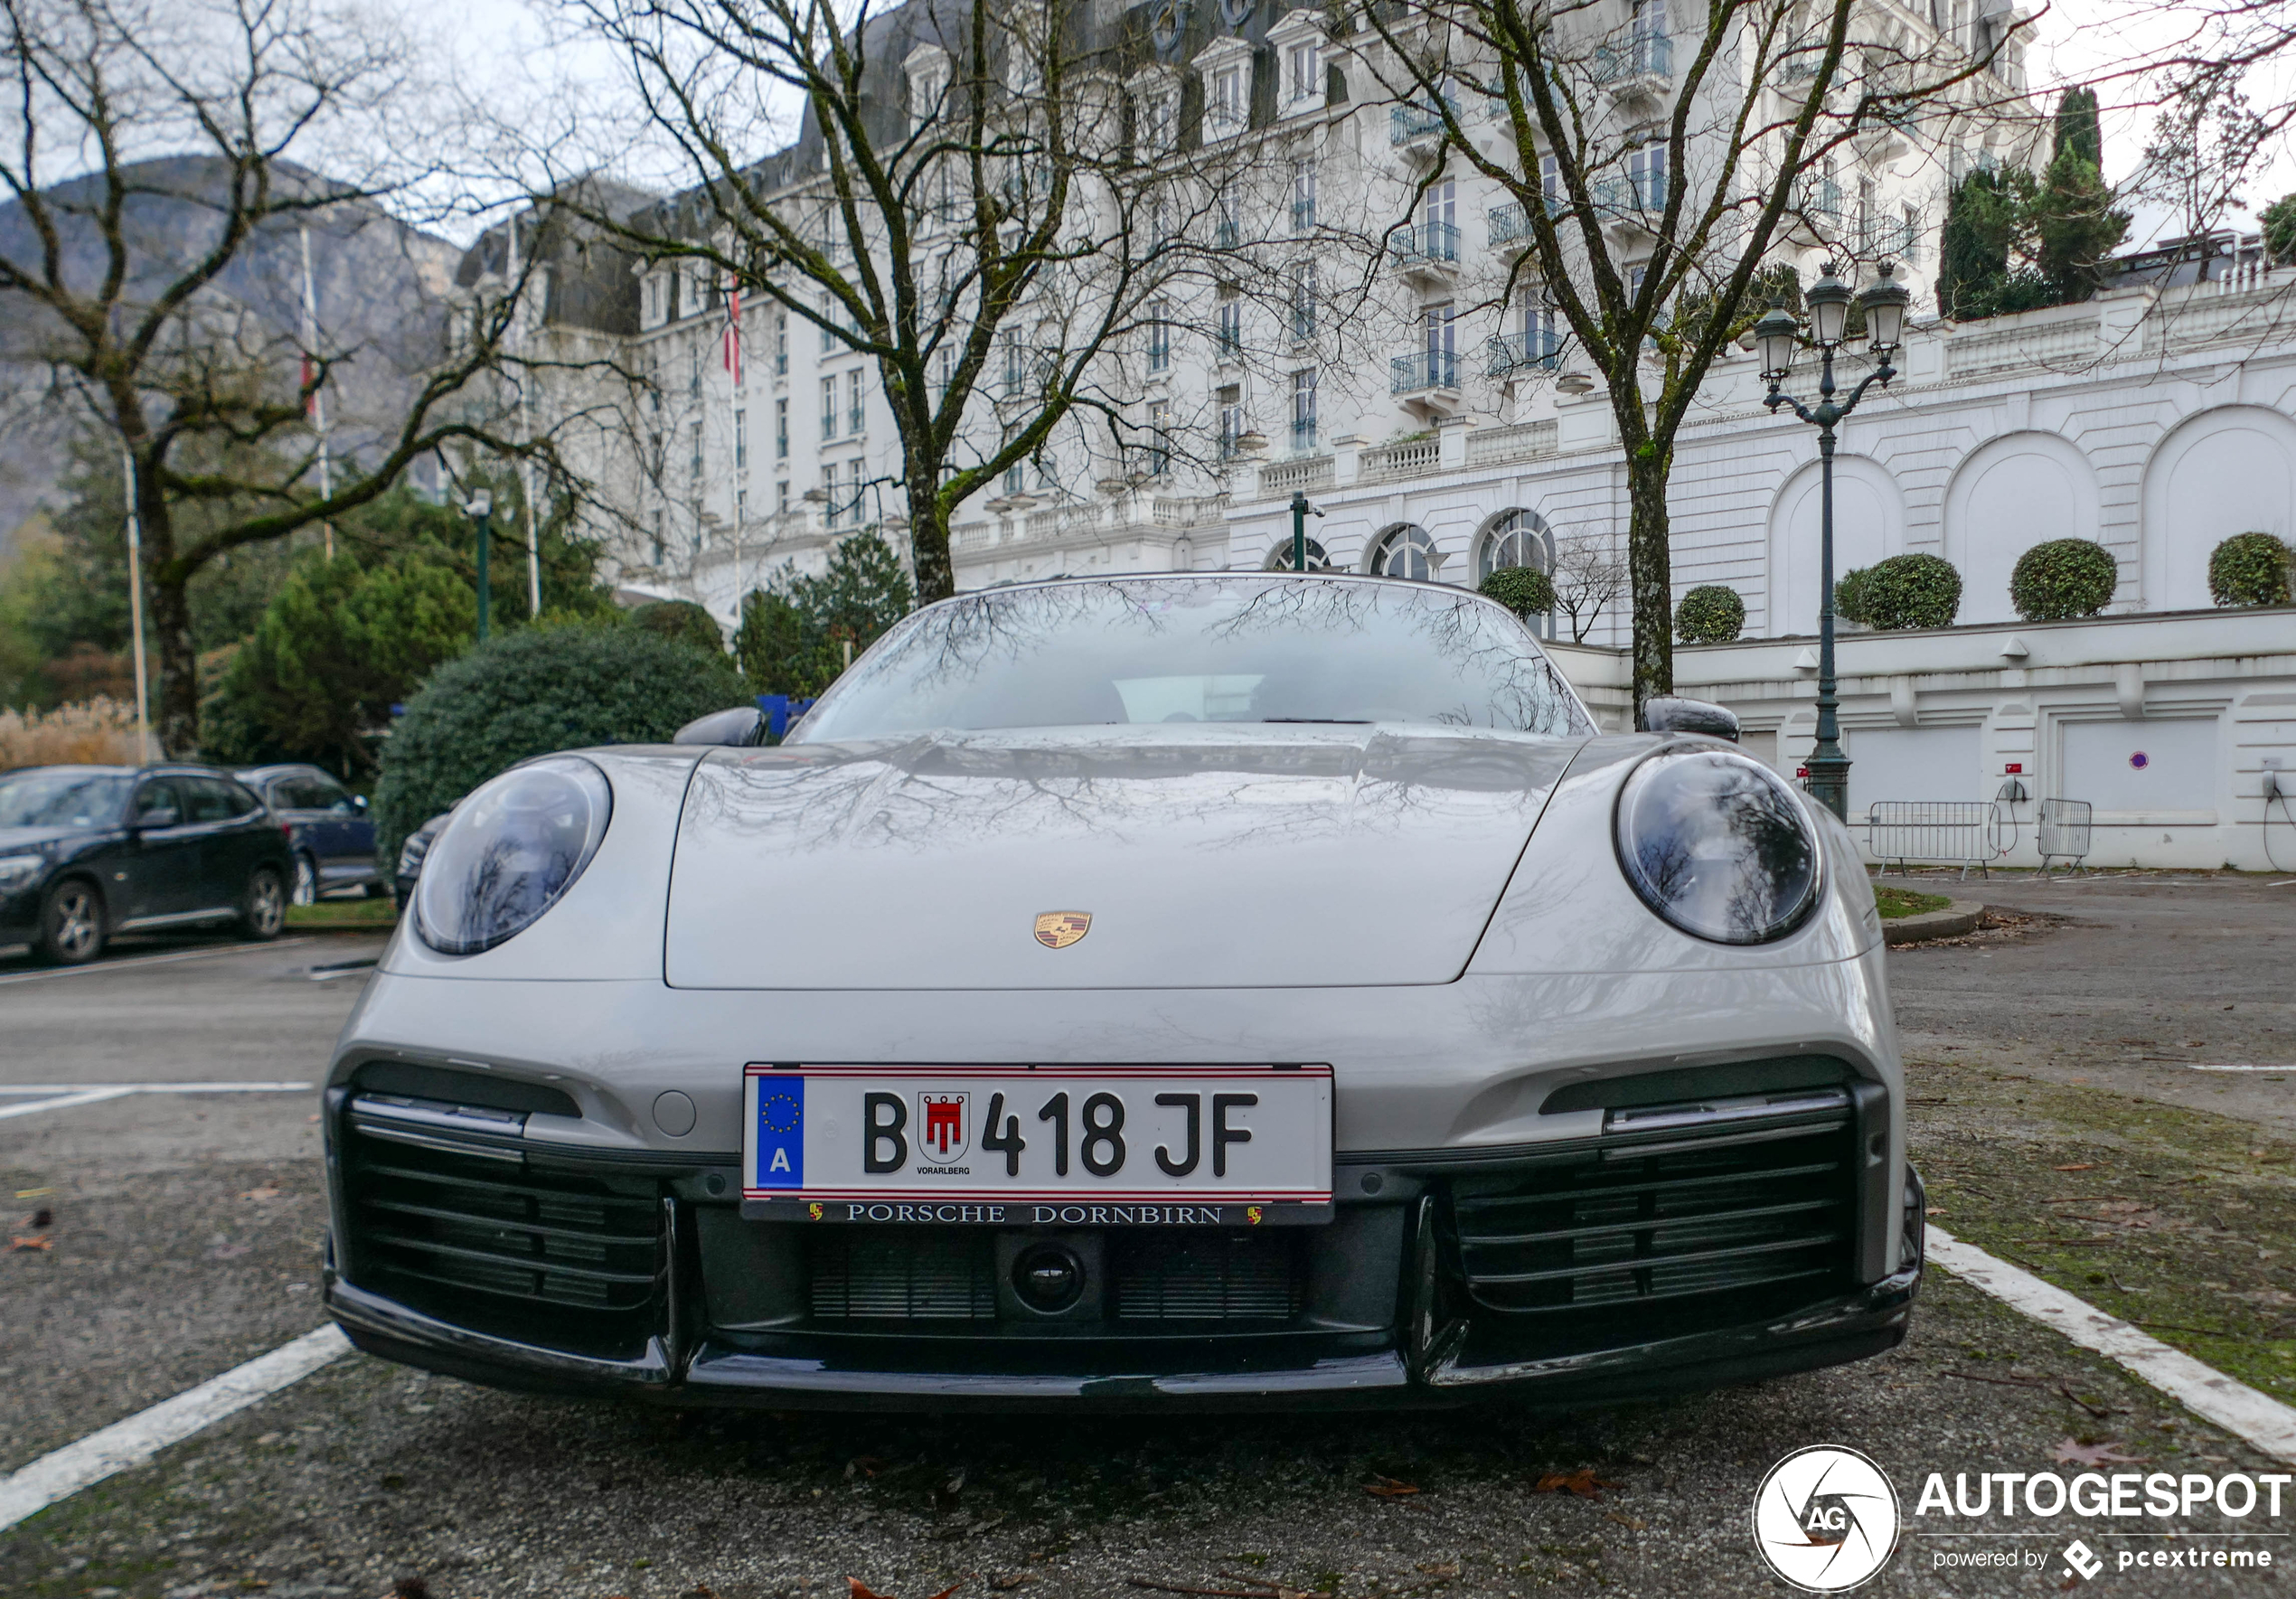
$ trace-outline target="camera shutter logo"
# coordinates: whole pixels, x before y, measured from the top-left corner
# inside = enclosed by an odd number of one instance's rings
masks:
[[[1752,1518],[1755,1547],[1772,1570],[1793,1586],[1815,1594],[1841,1593],[1865,1583],[1883,1569],[1895,1547],[1900,1526],[1898,1500],[1891,1481],[1870,1459],[1853,1450],[1821,1445],[1799,1450],[1774,1465],[1756,1491]]]

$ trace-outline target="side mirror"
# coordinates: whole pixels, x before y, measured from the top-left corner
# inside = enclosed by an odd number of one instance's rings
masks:
[[[162,806],[141,812],[134,823],[137,829],[168,829],[179,824],[179,813],[174,806]]]
[[[671,740],[676,745],[752,746],[761,742],[766,716],[754,705],[735,708],[701,717],[680,729]]]
[[[1738,743],[1741,727],[1736,714],[1721,705],[1688,698],[1663,696],[1645,700],[1642,714],[1642,730],[1651,732],[1680,732],[1700,734]]]

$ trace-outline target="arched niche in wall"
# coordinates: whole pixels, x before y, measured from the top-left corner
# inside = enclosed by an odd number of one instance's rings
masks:
[[[1774,501],[1768,537],[1766,607],[1763,613],[1763,632],[1770,636],[1817,634],[1821,588],[1821,481],[1820,463],[1811,462],[1794,471]],[[1905,512],[1902,494],[1887,469],[1867,456],[1836,456],[1834,488],[1834,571],[1837,581],[1846,571],[1868,566],[1903,550]]]
[[[2009,434],[1987,442],[1964,459],[1948,486],[1944,508],[1943,554],[1962,577],[1962,598],[1956,620],[1966,625],[2016,620],[2008,589],[2016,561],[2035,544],[2063,538],[2096,539],[2098,524],[2098,491],[2094,467],[2075,447],[2056,434],[2029,431]]]
[[[2207,575],[2209,558],[2218,542],[2236,533],[2258,530],[2287,540],[2296,529],[2296,420],[2260,406],[2233,405],[2200,411],[2171,430],[2155,449],[2146,467],[2142,503],[2142,603],[2150,609],[2200,609],[2213,605]]]

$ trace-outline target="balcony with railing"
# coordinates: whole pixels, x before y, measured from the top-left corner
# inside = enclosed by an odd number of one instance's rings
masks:
[[[1399,230],[1393,237],[1391,247],[1395,258],[1405,271],[1414,276],[1454,274],[1460,257],[1460,230],[1450,222],[1425,221]]]
[[[1531,329],[1492,336],[1485,343],[1486,376],[1497,380],[1540,370],[1552,371],[1558,367],[1564,341],[1558,329]]]
[[[1442,101],[1442,110],[1431,102],[1403,103],[1391,107],[1390,126],[1391,146],[1405,147],[1432,143],[1440,137],[1445,127],[1444,109],[1454,118],[1459,112],[1456,100],[1447,96]]]
[[[1665,203],[1665,180],[1662,173],[1617,174],[1597,179],[1592,187],[1596,210],[1614,221],[1639,221],[1649,214],[1662,211]]]
[[[1919,212],[1894,218],[1885,217],[1865,219],[1858,230],[1858,253],[1863,259],[1918,264],[1925,221]]]
[[[1436,391],[1455,391],[1458,388],[1456,354],[1449,351],[1423,350],[1391,359],[1390,393],[1397,397]]]
[[[1276,498],[1297,493],[1315,493],[1331,487],[1334,481],[1334,460],[1329,456],[1304,455],[1300,458],[1274,463],[1260,468],[1258,475],[1259,493],[1262,498]]]
[[[1593,65],[1595,79],[1616,95],[1659,92],[1670,86],[1673,74],[1671,36],[1655,32],[1637,32],[1623,43],[1599,46],[1595,52]]]
[[[1494,249],[1518,250],[1528,246],[1534,235],[1529,222],[1527,209],[1520,202],[1511,202],[1488,209],[1487,215],[1490,246]],[[1569,201],[1563,195],[1554,194],[1544,197],[1542,203],[1548,217],[1557,218],[1569,214]]]

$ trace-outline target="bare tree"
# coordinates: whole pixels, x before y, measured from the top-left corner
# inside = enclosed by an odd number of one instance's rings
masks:
[[[1407,0],[1363,12],[1377,38],[1365,52],[1404,115],[1421,118],[1440,137],[1414,198],[1457,163],[1501,184],[1519,203],[1523,243],[1507,293],[1540,299],[1606,390],[1626,463],[1635,701],[1671,691],[1671,589],[1667,489],[1677,437],[1715,360],[1762,308],[1757,292],[1789,242],[1836,244],[1846,260],[1862,253],[1840,200],[1817,179],[1827,160],[1860,136],[1887,135],[1917,109],[1994,71],[2013,43],[2013,31],[1987,32],[1962,48],[1938,49],[1926,29],[1865,0],[1717,0],[1695,8],[1651,0],[1622,12],[1587,0]],[[2009,92],[2000,85],[1969,89],[1965,102]],[[1486,135],[1479,114],[1489,105],[1499,127]]]
[[[1557,608],[1568,618],[1573,643],[1581,643],[1610,606],[1629,588],[1629,569],[1608,532],[1588,532],[1558,540],[1552,575]]]
[[[473,304],[444,349],[409,378],[409,392],[365,458],[322,491],[309,402],[353,352],[314,350],[227,292],[229,277],[265,239],[343,207],[373,201],[404,181],[331,183],[313,178],[291,155],[364,114],[386,118],[405,85],[405,60],[366,15],[325,10],[325,0],[3,0],[10,88],[0,174],[14,205],[0,250],[0,300],[9,320],[6,355],[45,367],[54,393],[118,438],[133,477],[158,658],[157,733],[169,754],[191,755],[199,744],[199,696],[186,586],[217,556],[336,518],[385,492],[410,464],[452,438],[530,450],[491,424],[477,384],[500,357],[509,301]]]

